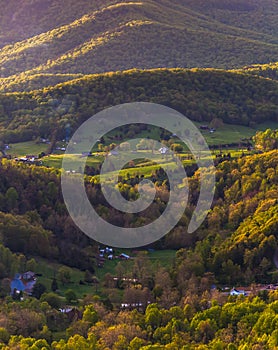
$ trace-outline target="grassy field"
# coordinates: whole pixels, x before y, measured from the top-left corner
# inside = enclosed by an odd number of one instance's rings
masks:
[[[44,143],[38,143],[38,144],[33,141],[27,141],[29,142],[24,142],[12,144],[10,144],[10,148],[11,149],[6,152],[11,155],[16,157],[28,155],[37,155],[42,152],[46,152],[48,145]]]
[[[61,154],[54,154],[48,155],[42,158],[42,162],[43,166],[58,168],[61,168],[64,155],[63,153]],[[102,162],[104,158],[100,155],[101,156],[88,157],[86,164],[89,166],[91,166],[95,167],[102,163]],[[80,155],[70,155],[69,157],[74,163],[78,163],[82,161],[82,160]]]
[[[270,122],[266,122],[268,123],[259,124],[254,128],[239,125],[229,124],[225,124],[221,127],[217,128],[215,132],[211,133],[208,131],[202,131],[202,133],[207,142],[209,146],[218,145],[222,145],[235,143],[239,143],[254,136],[257,131],[265,130],[269,128],[274,129],[278,128],[278,123]],[[197,123],[196,121],[195,125],[199,127],[205,123]]]
[[[216,154],[221,151],[224,153],[231,153],[231,157],[239,157],[245,149],[241,148],[240,144],[244,141],[250,140],[257,130],[264,130],[268,128],[278,128],[278,123],[268,123],[257,125],[256,129],[248,127],[236,125],[230,125],[226,124],[219,128],[214,132],[210,134],[209,130],[201,131],[211,149],[218,145],[218,149],[211,153]],[[151,160],[153,154],[149,151],[139,150],[134,153],[134,165],[128,166],[120,171],[120,175],[124,177],[140,175],[151,175],[162,166],[166,170],[174,170],[177,166],[176,160],[170,156],[166,157],[161,155],[158,151],[155,151],[155,161]],[[46,151],[48,145],[43,143],[37,144],[32,141],[9,145],[12,147],[8,153],[14,156],[23,156],[27,154],[32,154],[37,155],[41,152]],[[61,168],[64,155],[63,151],[56,151],[52,154],[41,158],[42,165],[48,167]],[[101,166],[106,155],[106,152],[95,152],[92,157],[88,157],[86,161],[86,165],[96,169]],[[142,138],[147,137],[155,139],[159,139],[159,128],[152,130],[144,130],[140,135],[136,135],[136,138]],[[80,165],[83,160],[80,155],[68,155],[69,159],[73,161],[73,169],[77,172],[81,171]],[[190,165],[195,161],[187,158],[189,154],[185,146],[184,151],[178,155],[184,165]],[[108,162],[111,158],[111,170],[106,180],[109,181],[109,177],[118,173],[113,166],[113,156],[109,155]],[[105,144],[113,142],[114,133],[112,132],[109,139],[105,135]],[[121,151],[117,157],[123,159],[131,151]],[[198,129],[202,123],[195,123]],[[179,139],[174,138],[173,142],[178,143]],[[233,148],[226,145],[235,144]]]
[[[162,157],[159,152],[153,153],[156,157],[155,161],[148,159],[148,151],[138,151],[134,156],[138,158],[133,167],[129,167],[119,170],[112,170],[102,177],[108,182],[115,181],[115,176],[119,175],[126,179],[130,177],[139,176],[150,176],[156,172],[159,168],[163,168],[166,171],[171,171],[177,169],[178,165],[177,164],[176,159],[172,160],[172,156]],[[236,158],[241,156],[242,152],[246,154],[252,153],[244,148],[237,148],[233,149],[228,147],[225,147],[220,150],[212,150],[213,157],[221,152],[226,153],[230,153],[232,158]],[[64,155],[60,154],[61,155],[50,155],[43,158],[43,165],[57,168],[61,168],[62,162]],[[92,166],[96,169],[100,166],[103,160],[102,156],[98,157],[88,157],[86,165]],[[179,153],[178,156],[184,166],[189,166],[191,165],[196,161],[188,158],[189,153]],[[72,169],[79,173],[81,169],[78,162],[81,157],[78,155],[71,155],[67,157],[75,161]],[[122,152],[118,157],[124,157],[127,152]],[[92,177],[98,181],[100,175],[97,175]],[[147,158],[143,160],[144,156]],[[112,158],[111,162],[113,162]]]
[[[155,269],[157,265],[167,267],[172,266],[175,257],[176,251],[174,250],[162,250],[158,251],[144,251],[144,258],[149,259]],[[98,268],[96,271],[96,275],[101,281],[106,273],[111,273],[112,275],[116,275],[116,265],[120,262],[124,265],[126,272],[131,272],[134,264],[134,260],[132,259],[127,261],[123,260],[113,259],[115,260],[106,260],[105,264],[104,264],[103,268]],[[137,256],[138,252],[135,250],[122,249],[121,251],[116,251],[117,254],[120,254],[122,252],[127,254],[134,258]]]
[[[95,275],[98,279],[100,283],[97,286],[93,284],[89,285],[81,285],[79,282],[84,280],[84,272],[74,268],[70,268],[71,274],[71,282],[64,285],[63,286],[58,276],[58,271],[63,265],[45,260],[41,258],[36,257],[37,267],[35,272],[42,275],[38,277],[38,281],[46,286],[47,291],[51,291],[51,284],[54,277],[55,276],[57,280],[59,289],[59,294],[63,297],[66,290],[71,289],[75,292],[78,298],[82,298],[86,295],[92,295],[96,294],[101,295],[103,288],[102,283],[105,275],[109,273],[115,276],[117,275],[116,268],[119,263],[122,265],[126,274],[132,273],[134,263],[134,259],[126,260],[115,259],[111,260],[106,259],[103,267],[101,268],[95,267]],[[144,258],[149,259],[152,265],[154,270],[156,270],[158,266],[163,266],[168,267],[173,265],[176,251],[172,250],[164,250],[160,251],[144,251],[145,253]],[[115,254],[118,255],[123,252],[135,259],[138,252],[126,249],[116,250]]]
[[[62,297],[65,291],[69,289],[74,290],[77,296],[81,298],[86,294],[93,294],[95,290],[93,286],[89,285],[79,285],[79,281],[84,279],[84,272],[77,269],[71,268],[71,282],[67,284],[63,285],[59,279],[57,275],[58,269],[64,265],[56,263],[50,262],[46,260],[40,258],[36,258],[37,262],[38,262],[38,266],[35,272],[43,276],[38,277],[38,281],[46,286],[47,291],[51,291],[51,284],[54,277],[55,276],[57,280],[59,289],[59,293]]]
[[[254,128],[239,125],[229,124],[224,124],[224,126],[218,128],[213,134],[208,131],[202,131],[203,135],[210,146],[217,145],[222,145],[234,143],[239,143],[245,139],[250,139],[259,130],[266,130],[267,128],[276,129],[278,128],[278,123],[272,122],[268,122],[261,124],[259,124]],[[11,149],[7,153],[13,156],[23,156],[27,154],[32,154],[37,155],[41,152],[46,152],[48,145],[44,143],[38,143],[38,144],[33,141],[29,141],[20,143],[10,144]],[[139,135],[133,136],[136,138],[147,138],[159,140],[160,131],[157,128],[153,130],[146,130],[142,131]],[[46,165],[51,166],[54,164],[55,168],[59,162],[59,154],[54,154],[53,157],[48,157],[44,159]],[[116,132],[111,131],[110,138],[106,136],[104,137],[106,145],[107,144],[114,142],[113,138]],[[201,123],[195,122],[194,124],[198,127],[206,123]]]

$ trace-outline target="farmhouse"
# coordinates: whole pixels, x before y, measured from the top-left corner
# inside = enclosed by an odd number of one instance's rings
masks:
[[[36,283],[36,276],[34,272],[30,271],[29,271],[22,274],[17,273],[13,279],[10,284],[11,291],[11,295],[19,294],[20,292],[24,292],[29,295],[33,294],[32,293],[33,288]]]
[[[245,296],[246,294],[244,290],[238,290],[234,288],[232,288],[231,292],[230,290],[230,295],[234,296],[234,295],[238,296],[239,295],[243,295]]]
[[[130,256],[124,253],[121,253],[119,256],[120,258],[126,260],[130,259]]]
[[[159,149],[159,152],[162,154],[167,154],[168,152],[168,148],[167,147],[163,147]]]

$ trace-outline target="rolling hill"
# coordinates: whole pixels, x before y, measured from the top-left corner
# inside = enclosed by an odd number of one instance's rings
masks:
[[[0,302],[0,349],[7,349],[198,349],[273,349],[278,347],[278,224],[278,172],[277,131],[268,130],[278,126],[278,0],[88,0],[0,0]],[[88,199],[100,217],[115,226],[131,229],[148,225],[166,212],[171,193],[188,186],[188,200],[180,196],[180,203],[174,204],[185,208],[180,220],[163,238],[149,246],[128,250],[118,249],[102,254],[102,245],[81,232],[68,213],[61,181],[61,162],[66,141],[81,123],[103,109],[120,104],[140,101],[158,103],[175,109],[194,121],[213,150],[215,169],[205,169],[206,177],[179,139],[179,135],[150,125],[123,125],[100,138],[92,154],[85,166],[84,187]],[[114,207],[104,196],[100,172],[103,161],[119,143],[135,137],[160,139],[164,145],[180,153],[168,160],[168,155],[160,154],[156,162],[148,158],[149,149],[138,150],[118,175],[118,184],[112,184],[126,200],[136,201],[140,195],[140,180],[152,181],[156,194],[148,208],[140,212],[125,212]],[[205,182],[211,183],[215,176],[214,197],[206,218],[194,234],[188,234],[188,223],[198,211],[199,202],[207,203],[199,195]],[[26,271],[34,271],[37,281],[30,297],[13,287],[12,278]],[[167,170],[176,178],[179,158],[184,165],[187,177],[173,186]],[[82,206],[78,207],[78,188],[71,188],[80,218],[87,217]],[[228,295],[231,286],[246,290],[248,297]],[[68,179],[74,179],[80,169],[71,168]],[[71,153],[69,159],[79,159],[81,154]],[[257,130],[266,130],[256,134],[251,148],[250,140]],[[116,170],[111,167],[106,183]],[[104,127],[107,121],[95,118]],[[123,253],[132,258],[123,261]],[[155,143],[145,140],[149,147]]]
[[[223,70],[207,69],[156,69],[154,70],[132,70],[120,72],[89,75],[59,84],[55,86],[29,92],[5,93],[0,94],[0,135],[7,142],[15,142],[26,141],[38,136],[45,137],[53,136],[55,131],[58,138],[63,138],[65,126],[69,122],[74,130],[81,123],[97,112],[107,107],[123,103],[141,101],[159,103],[173,108],[183,113],[192,120],[203,122],[208,122],[215,118],[220,118],[226,123],[253,126],[257,123],[269,121],[277,122],[278,90],[277,82],[272,80],[237,72],[228,72]]]
[[[262,3],[252,0],[247,1],[191,0],[180,1],[158,0],[160,1],[144,0],[136,2],[118,1],[78,1],[68,0],[61,2],[56,0],[14,1],[8,2],[1,0],[0,29],[0,56],[1,76],[9,81],[22,80],[32,80],[39,76],[47,85],[49,78],[59,74],[57,82],[70,80],[72,75],[98,73],[136,68],[144,69],[164,67],[202,67],[235,68],[256,62],[262,64],[277,60],[278,47],[277,2],[269,0]],[[1,85],[7,82],[2,80]]]

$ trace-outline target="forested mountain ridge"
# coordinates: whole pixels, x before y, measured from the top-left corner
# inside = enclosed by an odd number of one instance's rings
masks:
[[[172,1],[166,0],[133,2],[115,1],[85,1],[75,2],[68,0],[62,4],[56,0],[43,1],[37,0],[32,2],[22,1],[18,7],[18,1],[2,2],[2,15],[0,19],[0,40],[2,47],[0,54],[1,76],[6,77],[21,73],[29,75],[66,73],[73,74],[87,74],[136,68],[179,67],[210,67],[227,68],[238,67],[254,63],[265,63],[274,61],[278,53],[277,30],[277,19],[274,14],[278,11],[277,2],[269,0],[261,4],[254,0],[233,2],[213,0],[207,1]],[[229,18],[236,19],[233,23]]]
[[[246,74],[227,72],[222,70],[200,69],[187,70],[181,69],[157,69],[147,71],[135,70],[87,76],[52,87],[30,92],[0,94],[0,129],[2,138],[5,142],[29,140],[36,136],[49,137],[56,130],[57,138],[64,138],[63,134],[66,124],[70,123],[74,130],[80,123],[106,107],[122,103],[143,101],[163,104],[176,109],[195,121],[208,122],[217,117],[227,123],[231,123],[251,126],[257,123],[269,121],[277,121],[278,89],[277,82],[259,77]]]
[[[68,24],[86,15],[117,5],[142,5],[146,4],[155,5],[152,1],[133,2],[122,0],[93,0],[95,1],[81,0],[78,2],[71,0],[66,0],[62,3],[56,0],[48,0],[44,1],[40,0],[29,1],[25,0],[12,0],[8,2],[1,0],[1,6],[2,8],[0,20],[1,36],[1,46],[24,40],[34,36]],[[175,0],[170,2],[167,0],[160,0],[155,2],[162,7],[167,6],[169,10],[176,11],[176,15],[179,19],[185,9],[193,16],[195,14],[201,19],[208,19],[213,18],[221,23],[228,25],[235,28],[238,27],[254,33],[256,32],[273,37],[272,41],[276,42],[274,36],[277,31],[276,2],[271,0],[265,0],[263,6],[254,0],[233,0],[235,1],[205,0]],[[165,13],[163,19],[167,18],[168,14]],[[177,18],[172,18],[172,23]],[[162,14],[160,10],[158,17]],[[265,21],[262,20],[265,15]]]

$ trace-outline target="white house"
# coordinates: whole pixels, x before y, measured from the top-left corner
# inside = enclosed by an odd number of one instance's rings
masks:
[[[166,154],[168,152],[168,148],[166,147],[161,147],[159,150],[161,154]]]
[[[124,253],[121,253],[119,257],[122,259],[128,260],[129,258],[130,260],[130,256]]]
[[[240,295],[244,295],[245,296],[246,295],[245,291],[241,290],[238,290],[234,288],[232,288],[231,292],[230,290],[230,295],[234,295],[232,296],[236,295],[236,296]]]

